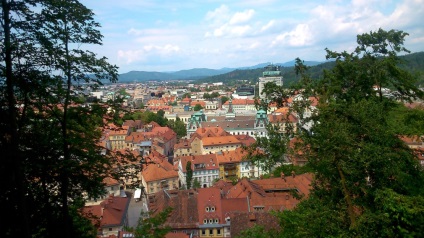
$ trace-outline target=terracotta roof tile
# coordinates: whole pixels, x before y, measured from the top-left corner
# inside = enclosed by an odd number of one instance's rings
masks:
[[[125,215],[127,212],[130,200],[129,198],[109,196],[106,200],[97,205],[87,206],[83,208],[83,214],[87,215],[91,214],[98,218],[96,219],[92,219],[93,224],[100,222],[100,227],[120,226],[124,225],[124,220],[126,217]]]
[[[241,143],[236,137],[231,135],[232,136],[226,136],[210,137],[206,137],[202,138],[202,140],[203,146],[222,145],[237,144],[241,144]]]
[[[181,156],[180,158],[184,174],[185,172],[186,174],[186,166],[188,161],[191,161],[193,172],[195,169],[196,165],[198,165],[203,164],[205,167],[198,170],[214,170],[219,168],[219,166],[216,154],[206,154],[204,155],[203,155]]]
[[[168,163],[170,167],[159,164],[150,164],[142,171],[142,175],[145,181],[148,182],[173,178],[178,178],[178,172],[174,170],[173,166],[167,162]]]

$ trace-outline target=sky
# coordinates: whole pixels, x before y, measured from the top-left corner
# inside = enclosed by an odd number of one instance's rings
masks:
[[[293,60],[297,57],[306,61],[325,61],[325,49],[351,52],[356,46],[356,35],[380,29],[388,30],[395,29],[410,33],[405,42],[405,47],[413,52],[424,51],[424,0],[330,0],[326,1],[300,0],[293,1],[272,0],[141,0],[81,0],[79,1],[95,13],[95,20],[101,24],[100,30],[104,37],[102,46],[85,46],[100,56],[106,56],[110,63],[117,65],[121,74],[134,70],[166,72],[197,68],[221,69],[226,67],[233,68],[251,66],[263,63],[282,63]]]

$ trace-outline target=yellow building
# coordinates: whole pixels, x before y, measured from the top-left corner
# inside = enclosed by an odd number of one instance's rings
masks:
[[[233,151],[242,146],[242,144],[235,136],[229,135],[230,136],[226,136],[206,137],[202,138],[203,154],[216,153],[220,152]]]

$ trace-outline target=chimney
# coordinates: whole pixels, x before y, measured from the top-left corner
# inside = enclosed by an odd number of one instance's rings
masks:
[[[291,171],[292,177],[295,178],[295,171]]]
[[[281,178],[284,179],[285,179],[285,176],[283,172],[281,172],[280,175]]]

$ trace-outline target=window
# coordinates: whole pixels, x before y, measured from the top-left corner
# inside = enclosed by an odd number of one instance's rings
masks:
[[[217,235],[221,235],[221,229],[217,229]]]
[[[209,224],[213,224],[213,219],[209,219]]]
[[[213,235],[213,230],[211,228],[209,231],[209,235]]]
[[[215,207],[213,206],[210,208],[211,212],[214,212],[215,211]]]
[[[216,218],[215,221],[216,225],[219,221],[219,219]]]
[[[207,224],[207,219],[204,219],[203,223],[204,221],[204,224]]]
[[[205,208],[206,212],[209,212],[209,207],[207,207]]]
[[[206,230],[202,229],[202,235],[206,235]]]
[[[112,231],[112,228],[109,228],[109,231]]]

